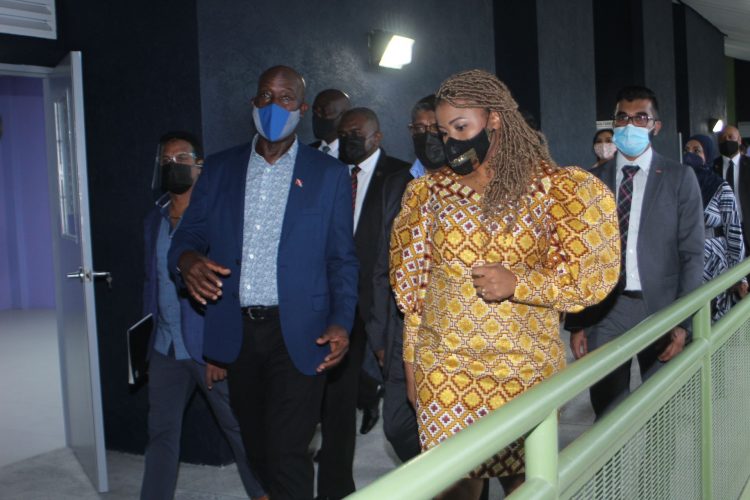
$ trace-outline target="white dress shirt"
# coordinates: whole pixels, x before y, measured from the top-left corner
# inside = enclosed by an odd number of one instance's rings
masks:
[[[735,195],[737,210],[737,212],[740,218],[740,222],[742,222],[742,210],[740,198],[738,191],[737,191],[739,184],[740,165],[741,157],[739,151],[731,160],[734,166],[733,171],[733,180],[732,184]],[[722,178],[726,180],[726,176],[730,159],[722,155]]]
[[[632,291],[642,291],[638,264],[637,245],[643,201],[649,172],[653,155],[653,151],[650,146],[639,157],[631,161],[618,152],[616,158],[616,194],[619,203],[619,188],[624,176],[622,167],[628,165],[636,165],[640,168],[633,178],[633,186],[625,258],[625,276],[626,280],[625,289]]]
[[[376,151],[358,165],[361,169],[357,175],[357,190],[355,202],[354,217],[354,233],[356,233],[358,222],[361,212],[362,206],[366,196],[368,187],[382,151],[378,148]],[[350,173],[354,165],[349,165]]]
[[[339,140],[337,137],[335,140],[328,144],[325,140],[321,140],[321,144],[318,148],[318,150],[325,152],[324,149],[326,146],[330,149],[326,153],[334,158],[338,159],[339,153]]]

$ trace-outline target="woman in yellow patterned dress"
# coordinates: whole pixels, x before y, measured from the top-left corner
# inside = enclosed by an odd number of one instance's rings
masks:
[[[450,165],[409,183],[391,237],[391,280],[400,309],[405,313],[404,354],[410,398],[415,405],[422,449],[429,449],[565,366],[565,350],[559,335],[559,312],[578,311],[603,299],[619,280],[619,235],[615,199],[603,183],[580,168],[559,168],[551,158],[541,135],[525,124],[507,87],[492,74],[475,69],[449,77],[437,92],[437,119]],[[472,477],[500,476],[505,487],[519,484],[523,470],[523,443],[517,442],[472,473]],[[467,479],[460,482],[448,496],[476,498],[481,490],[481,479]]]

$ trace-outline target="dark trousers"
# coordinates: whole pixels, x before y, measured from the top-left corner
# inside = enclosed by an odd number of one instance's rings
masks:
[[[243,315],[243,343],[237,360],[229,366],[228,375],[230,398],[239,421],[243,439],[250,463],[259,476],[270,497],[276,500],[289,499],[298,500],[311,499],[313,495],[314,471],[308,448],[315,431],[325,379],[321,376],[308,376],[301,373],[294,365],[289,356],[282,334],[279,318],[275,317],[261,321],[254,321]]]
[[[184,411],[190,397],[198,386],[203,393],[233,452],[239,473],[247,494],[252,498],[260,497],[264,493],[257,479],[250,469],[242,442],[238,423],[230,407],[227,383],[222,381],[214,384],[212,389],[208,390],[205,383],[205,367],[190,359],[176,360],[171,356],[165,356],[154,350],[150,357],[148,390],[149,402],[148,425],[149,440],[145,455],[145,465],[141,493],[141,500],[160,500],[174,497],[179,465],[180,441]]]
[[[324,397],[320,416],[322,441],[318,464],[318,495],[336,498],[342,498],[355,491],[353,476],[353,465],[356,436],[356,411],[361,368],[366,346],[366,335],[363,322],[357,313],[350,338],[349,350],[342,362],[327,374]]]
[[[399,343],[397,348],[390,354],[391,360],[389,371],[386,375],[384,385],[385,391],[383,405],[383,428],[386,437],[401,461],[406,462],[420,453],[420,446],[418,434],[418,429],[415,412],[407,398],[402,351]]]
[[[615,300],[613,307],[605,317],[596,325],[586,332],[589,352],[615,339],[641,322],[648,314],[644,300],[620,295]],[[630,393],[631,366],[632,359],[619,367],[590,388],[590,394],[592,406],[598,419],[623,399]],[[665,349],[670,335],[666,335],[637,354],[641,376],[644,381],[663,364],[656,358]]]

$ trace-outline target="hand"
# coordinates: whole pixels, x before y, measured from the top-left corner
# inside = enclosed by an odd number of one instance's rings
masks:
[[[670,333],[670,342],[664,350],[658,357],[658,360],[662,362],[667,362],[683,350],[687,336],[687,331],[683,328],[677,325]]]
[[[207,299],[215,301],[222,295],[222,282],[217,276],[217,274],[227,277],[231,271],[195,251],[186,251],[181,254],[178,263],[179,268],[184,282],[190,295],[202,305],[206,305]]]
[[[406,386],[407,398],[410,403],[415,410],[417,409],[416,400],[416,385],[414,373],[414,368],[413,363],[404,361],[404,365],[405,381]]]
[[[330,344],[331,352],[317,368],[317,372],[320,373],[335,366],[341,362],[348,350],[349,344],[349,338],[347,332],[343,327],[336,325],[331,325],[326,330],[315,342],[319,345]]]
[[[479,297],[486,301],[499,301],[511,297],[514,293],[517,282],[515,274],[499,263],[493,263],[475,266],[472,270],[473,283]]]
[[[205,372],[205,379],[208,390],[212,389],[214,383],[222,381],[227,377],[227,373],[226,369],[216,366],[207,361]]]
[[[379,350],[375,351],[375,355],[378,361],[380,367],[382,368],[384,365],[385,352],[383,348]]]
[[[572,352],[575,359],[579,359],[588,353],[587,339],[585,333],[583,329],[581,329],[570,333],[570,343]]]

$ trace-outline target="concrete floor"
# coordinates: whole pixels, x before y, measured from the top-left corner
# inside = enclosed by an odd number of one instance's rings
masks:
[[[0,324],[0,357],[0,376],[5,380],[19,380],[15,375],[25,369],[37,374],[32,384],[49,391],[44,409],[31,408],[22,396],[30,391],[11,387],[18,384],[0,385],[0,399],[3,403],[0,414],[0,463],[0,499],[58,500],[71,499],[129,499],[138,497],[143,466],[143,456],[111,452],[107,453],[110,492],[97,495],[71,451],[63,446],[61,403],[59,399],[59,365],[57,359],[56,335],[48,336],[46,347],[39,343],[40,334],[29,346],[29,335],[16,336],[15,344],[10,345],[7,322]],[[217,467],[182,464],[179,477],[176,498],[188,500],[226,500],[245,497],[235,466]],[[354,468],[357,487],[361,488],[398,466],[398,460],[385,439],[381,422],[367,436],[358,436]],[[589,404],[588,393],[583,393],[567,404],[560,414],[560,446],[564,447],[592,425],[594,416]],[[23,364],[25,360],[38,359],[40,354],[45,352],[47,376],[43,376],[32,367]],[[494,480],[491,484],[491,499],[503,498],[498,483]],[[52,423],[41,427],[33,419],[46,412]],[[57,372],[57,382],[43,382]],[[565,343],[569,343],[567,331],[560,331]],[[634,362],[634,382],[638,384],[637,369]],[[17,354],[27,351],[28,358],[19,358]],[[317,436],[311,445],[311,451],[317,448]],[[27,320],[25,326],[34,329]]]

